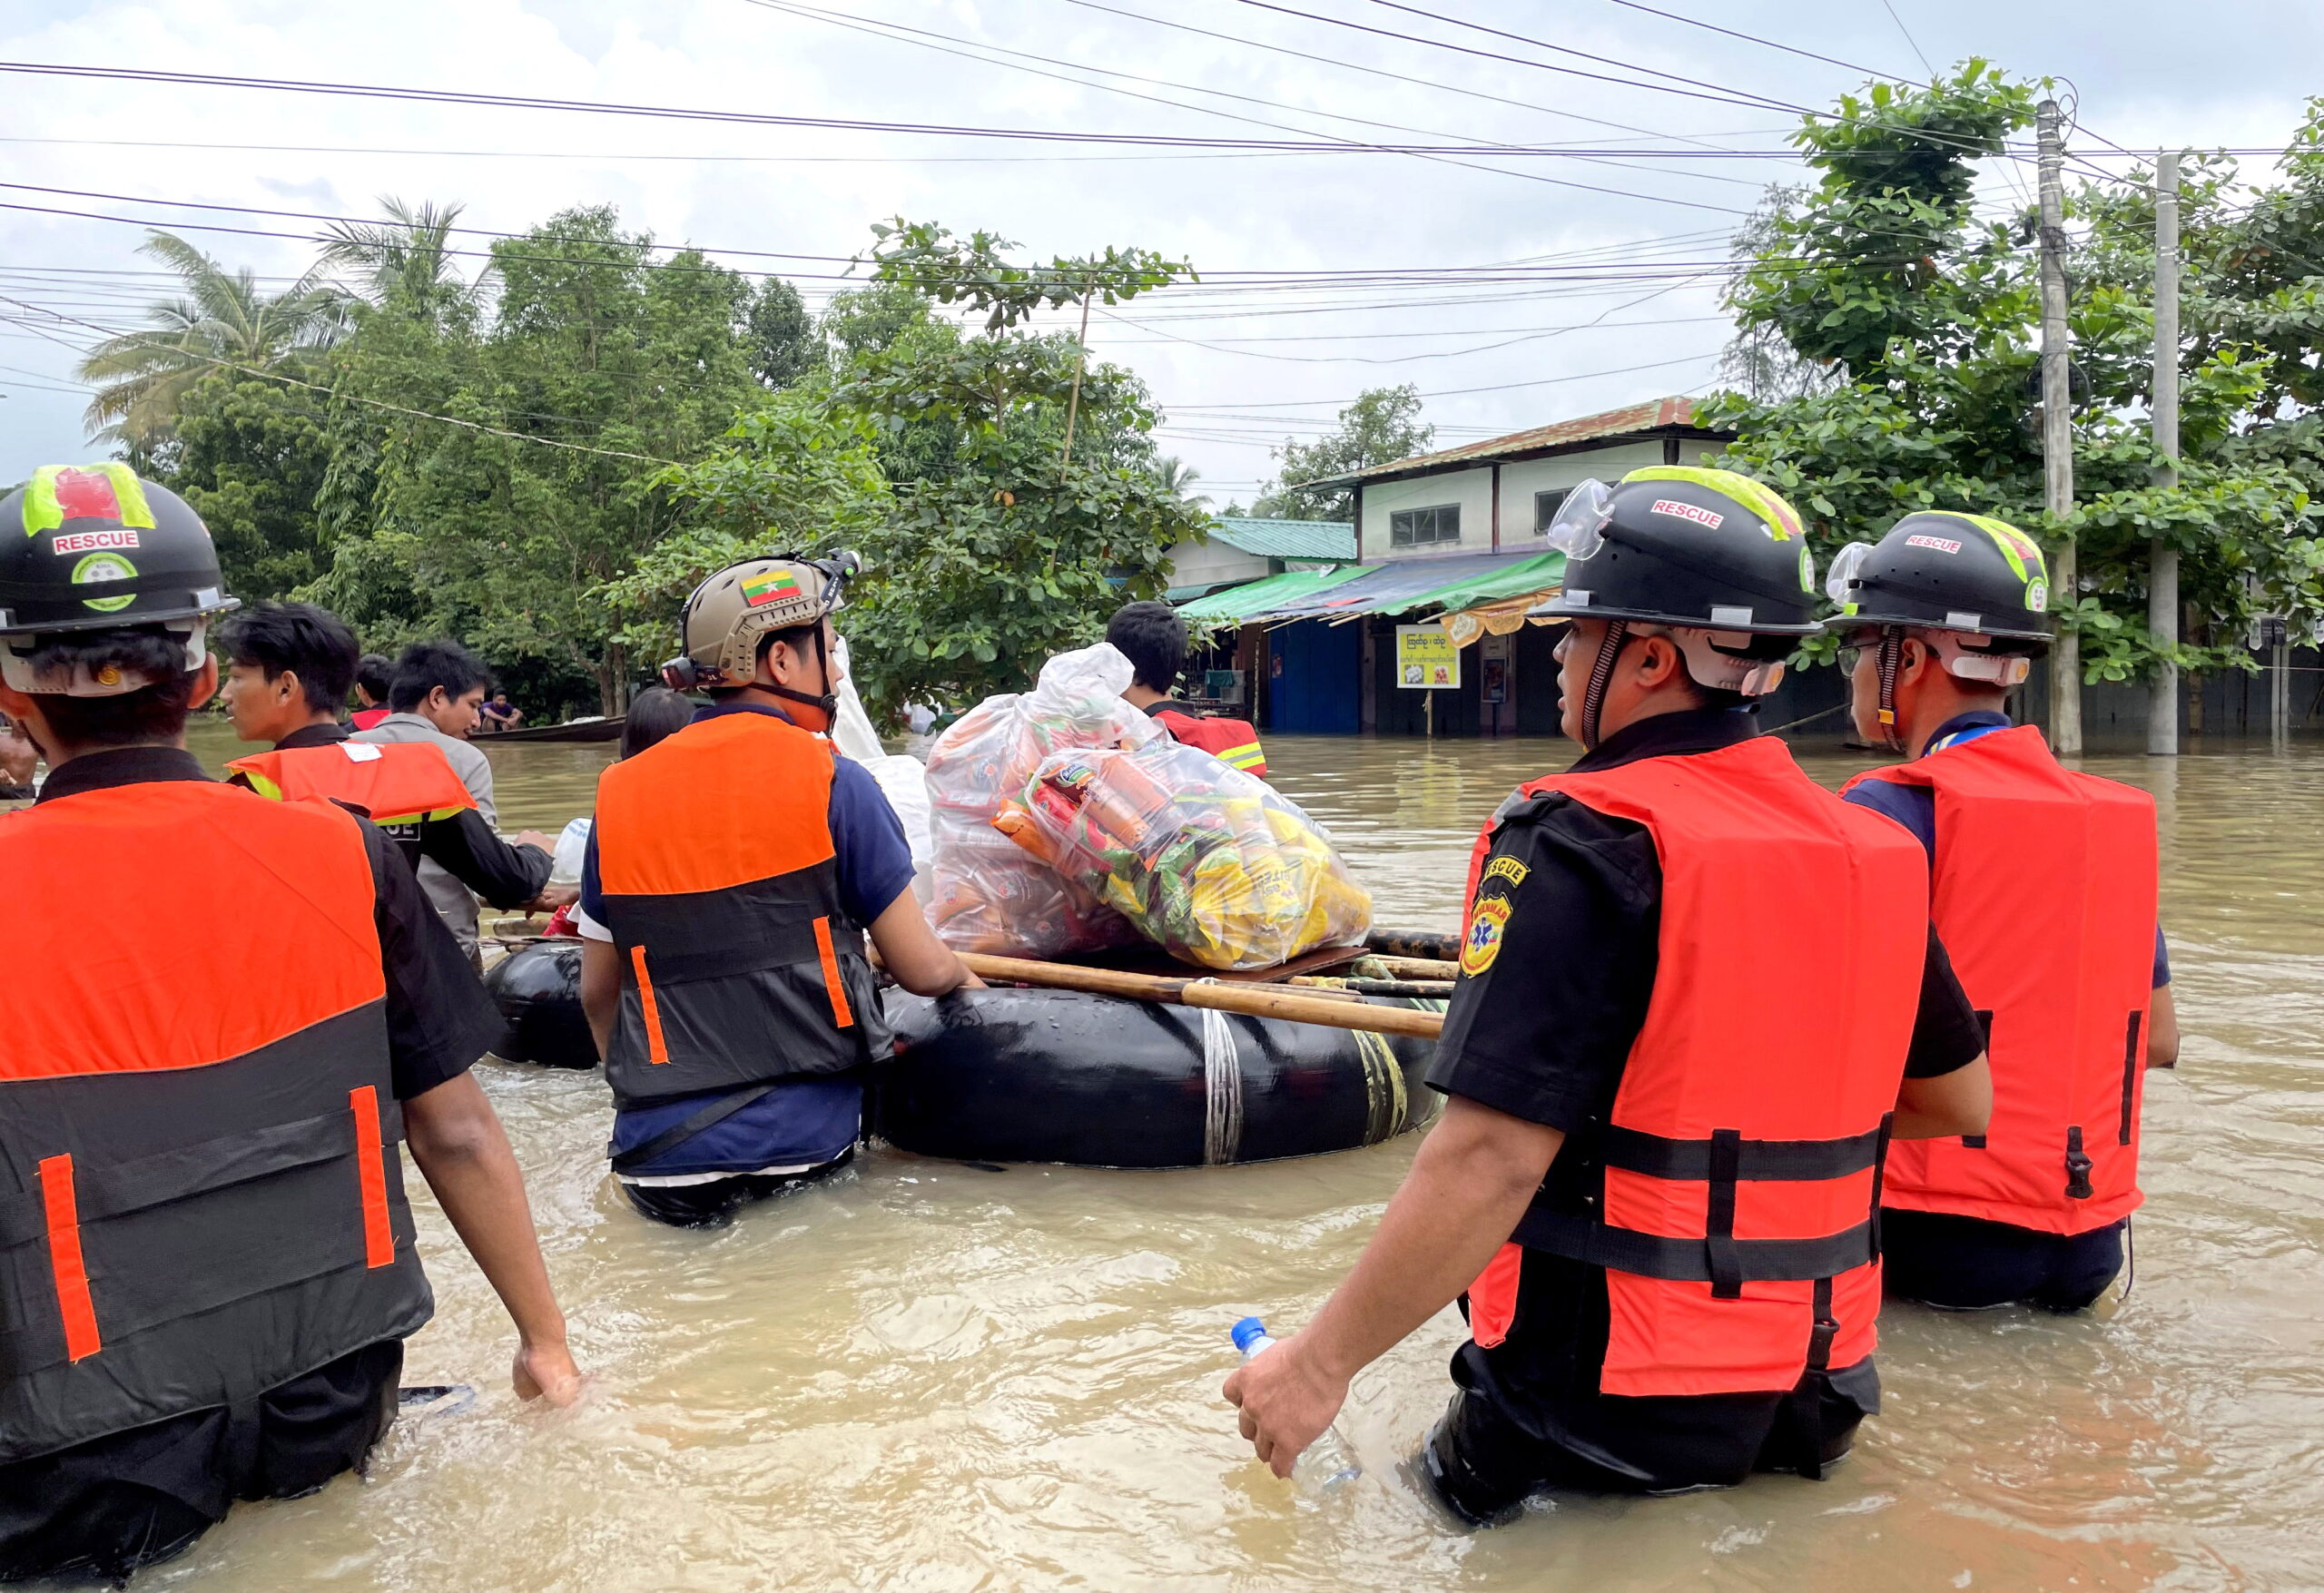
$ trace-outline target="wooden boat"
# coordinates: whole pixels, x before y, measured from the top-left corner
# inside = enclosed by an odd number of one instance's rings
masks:
[[[528,726],[497,732],[479,732],[473,741],[484,746],[517,742],[595,743],[618,741],[624,728],[625,715],[599,718],[590,718],[542,726]]]

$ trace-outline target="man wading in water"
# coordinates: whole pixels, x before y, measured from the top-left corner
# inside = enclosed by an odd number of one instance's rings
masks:
[[[2063,1312],[2091,1305],[2122,1270],[2130,1214],[2142,1201],[2136,1177],[2142,1068],[2174,1065],[2180,1042],[2165,950],[2155,919],[2158,861],[2153,801],[2142,792],[2060,767],[2035,728],[2012,726],[2003,703],[2050,641],[2046,565],[2033,540],[2003,521],[1951,513],[1920,513],[1903,519],[1876,545],[1844,548],[1830,575],[1858,733],[1867,742],[1920,754],[1914,762],[1859,777],[1842,794],[1894,819],[1915,835],[1931,864],[1935,928],[1958,955],[1961,981],[1988,1025],[1996,1103],[1989,1132],[1968,1140],[1936,1140],[1892,1150],[1883,1192],[1887,1291],[1942,1306],[1969,1309],[2021,1301]]]
[[[1725,472],[1668,466],[1574,489],[1550,535],[1569,560],[1557,611],[1572,623],[1559,649],[1565,732],[1587,750],[1571,772],[1521,787],[1480,840],[1458,984],[1428,1081],[1451,1097],[1362,1259],[1306,1330],[1245,1365],[1226,1385],[1256,1451],[1281,1476],[1339,1411],[1353,1376],[1466,1290],[1471,1337],[1452,1365],[1457,1392],[1423,1448],[1421,1468],[1447,1508],[1477,1525],[1502,1520],[1541,1488],[1661,1491],[1733,1484],[1763,1469],[1821,1475],[1876,1404],[1877,1170],[1886,1139],[1981,1132],[1991,1100],[1977,1021],[1925,923],[1926,864],[1907,836],[1809,782],[1777,739],[1759,736],[1748,699],[1773,689],[1795,638],[1814,633],[1812,569],[1796,515],[1763,486]]]
[[[691,596],[680,622],[684,654],[663,667],[666,684],[711,696],[688,726],[603,773],[575,923],[585,939],[581,995],[617,1106],[611,1163],[628,1201],[645,1216],[684,1226],[723,1223],[741,1205],[839,1170],[851,1159],[862,1121],[862,1068],[887,1055],[889,1040],[863,947],[866,929],[888,969],[904,988],[930,997],[980,983],[931,932],[911,889],[913,868],[903,828],[868,770],[836,755],[825,735],[837,708],[830,619],[855,559],[847,554],[832,560],[756,559],[713,575]]]
[[[404,1144],[521,1333],[512,1378],[518,1395],[570,1403],[580,1384],[531,1224],[521,1173],[470,1066],[499,1030],[499,1018],[406,867],[376,828],[326,801],[274,802],[207,778],[182,745],[186,715],[216,687],[207,622],[231,608],[209,534],[186,503],[117,464],[44,467],[0,506],[0,706],[27,728],[53,770],[34,809],[0,818],[0,872],[17,924],[0,1079],[0,1580],[74,1573],[114,1578],[187,1548],[241,1499],[299,1497],[359,1464],[395,1418],[403,1341],[431,1317],[400,1169]]]

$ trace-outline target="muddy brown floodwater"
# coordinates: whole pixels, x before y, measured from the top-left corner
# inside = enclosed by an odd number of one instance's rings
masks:
[[[2324,1585],[2324,752],[2257,747],[2181,758],[2091,757],[2088,769],[2153,789],[2161,801],[2164,911],[2186,1043],[2178,1073],[2151,1077],[2134,1291],[2107,1319],[1892,1309],[1883,1320],[1886,1408],[1828,1482],[1766,1478],[1743,1490],[1662,1500],[1564,1500],[1484,1537],[1441,1527],[1396,1474],[1444,1401],[1458,1317],[1448,1312],[1361,1379],[1346,1421],[1368,1473],[1344,1501],[1306,1509],[1251,1459],[1216,1391],[1234,1362],[1226,1328],[1246,1312],[1295,1329],[1354,1258],[1410,1160],[1415,1140],[1297,1163],[1167,1173],[968,1168],[875,1149],[835,1185],[758,1209],[717,1234],[664,1230],[630,1214],[604,1178],[609,1102],[598,1078],[486,1063],[478,1069],[520,1154],[591,1396],[566,1414],[521,1408],[507,1389],[507,1323],[423,1191],[414,1195],[439,1313],[410,1343],[407,1382],[474,1382],[484,1394],[471,1412],[398,1428],[362,1481],[344,1478],[310,1500],[241,1509],[190,1556],[137,1581],[148,1589],[392,1589],[430,1593],[777,1588],[1417,1589],[2239,1589]],[[1562,742],[1415,742],[1273,737],[1276,783],[1332,827],[1389,923],[1452,928],[1473,830],[1512,784],[1570,761]],[[521,745],[494,750],[504,828],[555,828],[588,805],[600,749]],[[1835,783],[1863,762],[1831,750],[1808,756],[1815,775]],[[1752,948],[1771,978],[1817,978],[1768,944]],[[235,750],[208,729],[196,746],[213,763]]]

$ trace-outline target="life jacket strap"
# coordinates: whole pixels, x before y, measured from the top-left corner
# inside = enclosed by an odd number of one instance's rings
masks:
[[[1511,1242],[1613,1271],[1665,1281],[1718,1283],[1726,1263],[1715,1268],[1709,1239],[1659,1235],[1606,1224],[1584,1214],[1529,1210],[1511,1235]],[[1724,1239],[1734,1282],[1803,1281],[1833,1276],[1869,1264],[1876,1255],[1874,1224],[1868,1220],[1835,1234],[1802,1239]]]
[[[1825,1140],[1742,1140],[1738,1131],[1723,1130],[1706,1139],[1673,1139],[1611,1124],[1603,1130],[1599,1146],[1600,1159],[1606,1166],[1675,1181],[1715,1181],[1715,1149],[1722,1134],[1735,1141],[1729,1155],[1733,1180],[1796,1182],[1842,1178],[1879,1166],[1886,1129],[1884,1126],[1854,1136]]]
[[[607,1146],[611,1169],[618,1174],[644,1166],[715,1124],[755,1103],[776,1087],[773,1081],[721,1095],[698,1111],[627,1151],[615,1155]]]

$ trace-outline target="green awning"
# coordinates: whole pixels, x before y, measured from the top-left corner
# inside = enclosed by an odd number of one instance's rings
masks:
[[[1448,613],[1561,585],[1566,558],[1561,553],[1547,552],[1482,576],[1458,581],[1410,600],[1410,607],[1437,606]]]
[[[1328,569],[1291,571],[1249,582],[1181,605],[1179,614],[1190,624],[1214,625],[1231,624],[1270,613],[1285,605],[1367,574],[1367,566],[1349,565]]]

